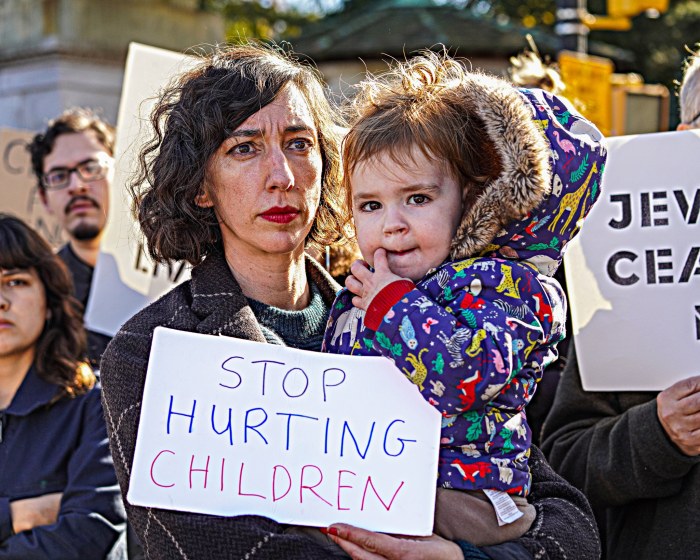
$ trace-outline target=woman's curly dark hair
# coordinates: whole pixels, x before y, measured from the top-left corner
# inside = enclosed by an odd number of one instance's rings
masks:
[[[48,318],[36,344],[34,364],[37,374],[43,379],[62,388],[59,398],[64,395],[73,396],[84,393],[95,384],[95,376],[85,360],[87,348],[86,334],[83,326],[82,305],[73,295],[73,286],[70,274],[59,257],[55,255],[49,244],[36,232],[18,218],[0,213],[0,268],[8,270],[15,269],[35,270],[45,290]]]
[[[341,172],[339,147],[341,135],[337,115],[327,98],[319,76],[313,68],[304,65],[278,47],[255,44],[246,44],[219,48],[194,69],[183,73],[160,94],[149,120],[154,133],[139,155],[139,172],[130,185],[134,212],[146,238],[150,255],[157,262],[183,259],[194,266],[221,243],[221,232],[213,209],[199,207],[194,201],[203,186],[208,161],[225,139],[249,117],[273,101],[286,85],[294,84],[304,95],[316,125],[322,159],[322,184],[320,202],[315,221],[306,241],[315,246],[330,244],[340,238]]]

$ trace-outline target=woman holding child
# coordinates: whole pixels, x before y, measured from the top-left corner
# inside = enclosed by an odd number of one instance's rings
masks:
[[[338,124],[316,73],[276,50],[249,45],[218,51],[164,92],[151,118],[157,133],[142,153],[142,174],[135,189],[135,204],[151,255],[158,261],[185,260],[194,265],[192,278],[128,321],[109,347],[102,360],[105,411],[118,477],[125,497],[128,487],[153,329],[159,326],[206,334],[222,335],[319,351],[329,311],[339,286],[304,250],[338,241],[344,226]],[[538,513],[530,531],[516,540],[481,550],[466,542],[452,542],[436,536],[425,539],[402,539],[336,524],[325,530],[332,540],[289,529],[267,518],[248,516],[226,518],[127,505],[128,514],[150,558],[276,558],[313,560],[340,555],[337,543],[354,558],[413,558],[428,559],[565,557],[596,558],[600,547],[586,500],[551,471],[535,447],[530,457],[532,487],[529,499]]]

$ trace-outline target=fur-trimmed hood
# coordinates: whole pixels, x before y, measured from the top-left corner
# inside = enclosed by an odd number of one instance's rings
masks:
[[[474,112],[483,122],[492,145],[481,153],[497,153],[496,175],[487,181],[475,203],[467,208],[452,243],[450,260],[459,260],[476,256],[491,256],[531,262],[545,275],[553,275],[561,261],[564,247],[579,232],[580,223],[600,194],[601,175],[605,165],[606,153],[602,135],[594,125],[585,119],[564,99],[541,90],[516,88],[497,78],[475,73],[464,91],[474,108]]]

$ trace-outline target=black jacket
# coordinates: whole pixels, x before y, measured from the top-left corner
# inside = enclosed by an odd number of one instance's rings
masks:
[[[84,308],[86,307],[88,302],[94,270],[95,269],[80,259],[73,251],[70,244],[66,244],[59,250],[57,254],[65,264],[71,274],[73,280],[75,297],[80,301]],[[88,358],[94,370],[98,370],[100,365],[100,359],[112,337],[90,330],[86,330],[88,342]]]
[[[125,516],[110,454],[98,387],[83,395],[73,398],[65,397],[51,404],[60,388],[39,378],[32,368],[27,374],[9,406],[0,412],[0,559],[34,560],[75,559],[87,560],[108,558],[115,560],[125,558],[123,536],[125,528]],[[9,506],[11,501],[55,492],[63,494],[57,523],[12,535],[12,523]]]
[[[606,558],[613,560],[631,559],[642,560],[681,558],[700,558],[700,456],[689,457],[681,453],[667,437],[657,417],[656,392],[588,392],[583,390],[574,345],[572,341],[568,362],[559,385],[552,410],[544,425],[542,447],[555,470],[584,492],[591,502],[606,542]]]

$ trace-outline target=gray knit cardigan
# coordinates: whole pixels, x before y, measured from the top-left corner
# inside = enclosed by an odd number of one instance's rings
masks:
[[[206,334],[223,335],[265,343],[265,338],[255,317],[221,253],[213,253],[193,269],[191,280],[180,285],[129,320],[110,343],[101,362],[102,399],[115,467],[130,522],[140,537],[147,559],[255,559],[312,560],[329,558],[329,553],[308,538],[283,532],[285,527],[272,520],[257,516],[222,517],[134,506],[126,501],[139,421],[141,404],[153,331],[158,326]],[[539,514],[532,528],[519,542],[534,558],[593,560],[598,558],[600,547],[591,511],[584,496],[552,472],[539,451],[534,447],[531,462],[533,480],[531,498]],[[325,301],[330,305],[339,286],[316,262],[307,257],[307,275],[318,286]]]

